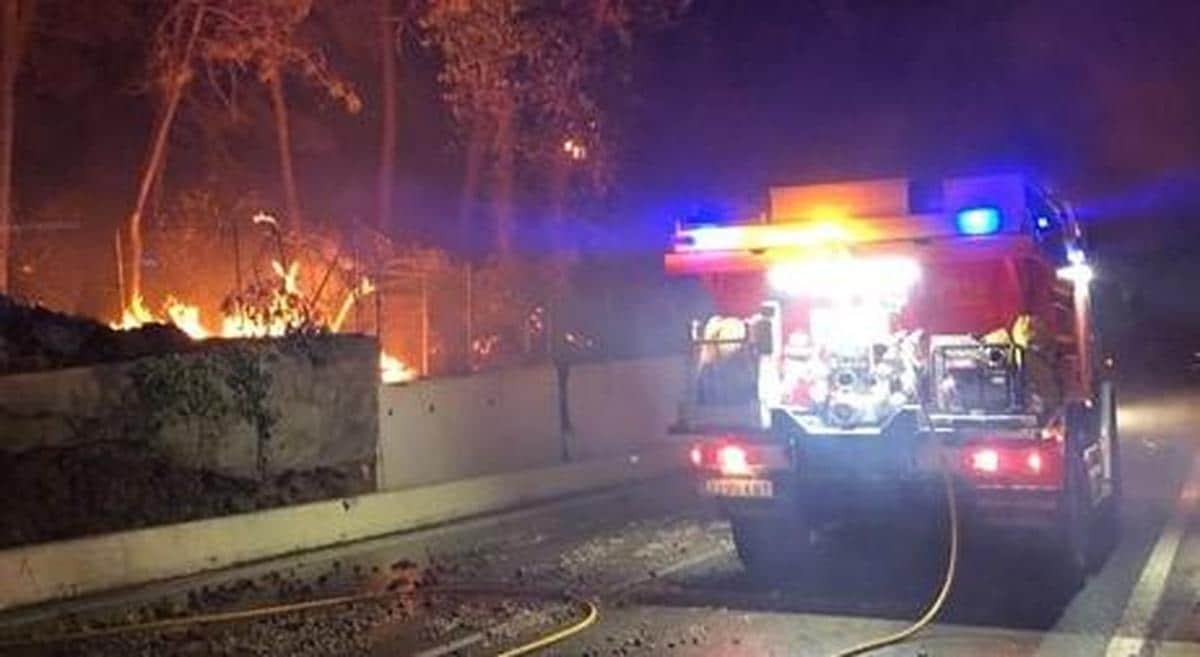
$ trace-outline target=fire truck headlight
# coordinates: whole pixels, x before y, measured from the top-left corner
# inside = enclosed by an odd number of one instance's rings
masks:
[[[776,264],[767,271],[768,283],[775,289],[786,294],[838,299],[858,296],[873,297],[905,297],[913,285],[919,281],[921,274],[920,267],[914,259],[899,257],[881,257],[877,258],[850,258],[835,260],[814,260],[783,262]]]

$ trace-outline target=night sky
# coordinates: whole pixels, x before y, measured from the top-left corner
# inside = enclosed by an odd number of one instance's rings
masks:
[[[769,182],[915,173],[1018,171],[1029,173],[1072,198],[1084,213],[1099,222],[1142,211],[1167,213],[1190,203],[1200,165],[1200,68],[1200,4],[1187,2],[862,2],[829,0],[822,2],[697,2],[679,27],[654,39],[638,84],[644,104],[637,130],[644,167],[637,174],[667,202],[696,190],[721,203],[753,203]]]

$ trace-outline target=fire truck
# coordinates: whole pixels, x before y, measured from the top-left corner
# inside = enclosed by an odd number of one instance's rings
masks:
[[[1090,317],[1089,283],[1093,274],[1084,234],[1070,207],[1021,176],[1004,175],[930,180],[891,179],[771,188],[766,212],[750,221],[728,224],[680,223],[664,262],[669,274],[696,278],[710,300],[713,314],[691,320],[691,374],[674,431],[692,437],[690,455],[702,494],[714,498],[729,520],[738,555],[749,570],[800,569],[823,528],[850,522],[921,522],[916,513],[954,496],[965,536],[1039,548],[1056,571],[1077,582],[1103,561],[1116,534],[1121,487],[1114,387],[1093,360],[1097,338]]]

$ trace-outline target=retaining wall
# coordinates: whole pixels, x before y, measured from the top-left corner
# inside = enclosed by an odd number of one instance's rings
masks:
[[[377,388],[377,352],[373,339],[351,336],[325,336],[304,341],[217,341],[197,352],[144,358],[120,364],[81,367],[0,377],[0,450],[15,452],[104,441],[138,442],[165,455],[178,466],[245,478],[257,477],[260,455],[265,461],[267,474],[324,467],[373,468],[378,431]]]
[[[470,477],[627,454],[664,442],[683,389],[685,372],[681,358],[658,358],[570,366],[563,387],[556,367],[546,366],[380,387],[379,489],[391,490]]]

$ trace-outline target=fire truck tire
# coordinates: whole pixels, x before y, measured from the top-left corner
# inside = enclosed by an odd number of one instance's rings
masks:
[[[1085,488],[1086,482],[1082,459],[1076,454],[1069,459],[1061,510],[1059,531],[1052,541],[1052,563],[1057,581],[1065,590],[1073,592],[1081,587],[1089,570],[1093,527],[1088,496]]]
[[[1120,510],[1123,491],[1120,446],[1117,425],[1115,396],[1112,392],[1112,387],[1106,389],[1109,398],[1100,407],[1105,410],[1105,417],[1101,418],[1099,439],[1105,442],[1110,453],[1111,465],[1111,478],[1108,496],[1100,502],[1094,513],[1092,537],[1090,542],[1089,571],[1094,572],[1100,569],[1119,542],[1120,528]]]
[[[733,537],[738,557],[748,572],[757,575],[777,576],[782,572],[797,570],[803,563],[809,541],[807,526],[798,519],[793,520],[774,516],[736,516],[730,519]]]

